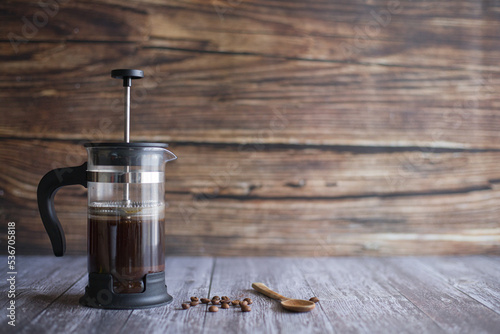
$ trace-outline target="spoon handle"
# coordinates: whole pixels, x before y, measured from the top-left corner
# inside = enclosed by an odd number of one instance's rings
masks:
[[[279,294],[272,290],[264,284],[262,283],[252,283],[252,287],[259,292],[271,298],[282,301],[290,299]]]

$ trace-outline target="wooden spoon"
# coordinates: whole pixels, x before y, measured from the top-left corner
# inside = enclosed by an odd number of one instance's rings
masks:
[[[253,283],[252,287],[259,292],[273,299],[281,301],[281,304],[285,309],[296,312],[309,312],[315,308],[315,303],[311,301],[296,299],[291,299],[283,296],[279,294],[272,290],[263,283]]]

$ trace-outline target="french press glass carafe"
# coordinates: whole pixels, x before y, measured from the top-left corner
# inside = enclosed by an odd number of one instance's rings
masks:
[[[112,76],[123,80],[125,91],[125,143],[89,143],[85,145],[88,155],[88,162],[76,167],[56,169],[46,174],[39,183],[37,195],[40,214],[56,256],[63,256],[66,247],[64,233],[54,210],[54,197],[57,190],[64,185],[80,184],[88,188],[88,285],[80,303],[86,306],[101,308],[126,309],[151,307],[171,302],[172,298],[168,293],[165,283],[165,259],[164,174],[166,162],[176,159],[175,155],[167,149],[168,144],[154,143],[129,143],[130,92],[131,80],[144,77],[142,71],[134,70],[113,70]]]

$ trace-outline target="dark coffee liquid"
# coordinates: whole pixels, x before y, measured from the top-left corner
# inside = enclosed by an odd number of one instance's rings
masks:
[[[144,291],[144,276],[149,273],[161,272],[165,269],[164,246],[164,205],[154,208],[147,208],[147,214],[135,213],[131,215],[124,214],[116,215],[111,215],[109,210],[101,212],[94,210],[89,214],[88,229],[88,273],[105,273],[113,275],[113,287],[115,293],[138,293]]]

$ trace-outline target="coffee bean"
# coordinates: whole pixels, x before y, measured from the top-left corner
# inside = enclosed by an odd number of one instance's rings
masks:
[[[239,305],[242,306],[247,306],[248,305],[248,301],[244,300],[240,302]]]
[[[192,306],[195,306],[199,304],[199,301],[193,301],[189,304]]]
[[[251,311],[251,307],[247,305],[243,305],[242,307],[241,305],[241,311],[244,312],[249,312]]]
[[[219,308],[216,306],[210,306],[209,309],[210,312],[218,312]]]
[[[194,296],[190,298],[192,302],[193,301],[199,301],[199,298],[198,297],[194,297]]]
[[[228,303],[222,303],[221,308],[225,309],[229,309],[230,308]]]
[[[210,299],[205,298],[201,298],[201,303],[206,304],[208,304],[210,301]]]
[[[239,300],[233,300],[232,303],[232,305],[237,306],[241,303],[240,302]]]
[[[319,302],[319,298],[315,297],[313,297],[309,299],[311,301],[315,303]]]
[[[252,299],[250,298],[245,298],[244,301],[245,301],[249,304],[248,305],[252,304]]]
[[[219,300],[214,300],[214,299],[211,301],[213,305],[217,305],[221,303],[220,302]]]
[[[212,299],[212,300],[216,299],[214,300],[219,300],[222,299],[218,296],[213,296]]]
[[[183,303],[182,306],[183,310],[184,308],[185,310],[190,308],[190,305],[186,303]]]
[[[229,297],[225,296],[223,296],[222,295],[221,300],[229,300]]]

